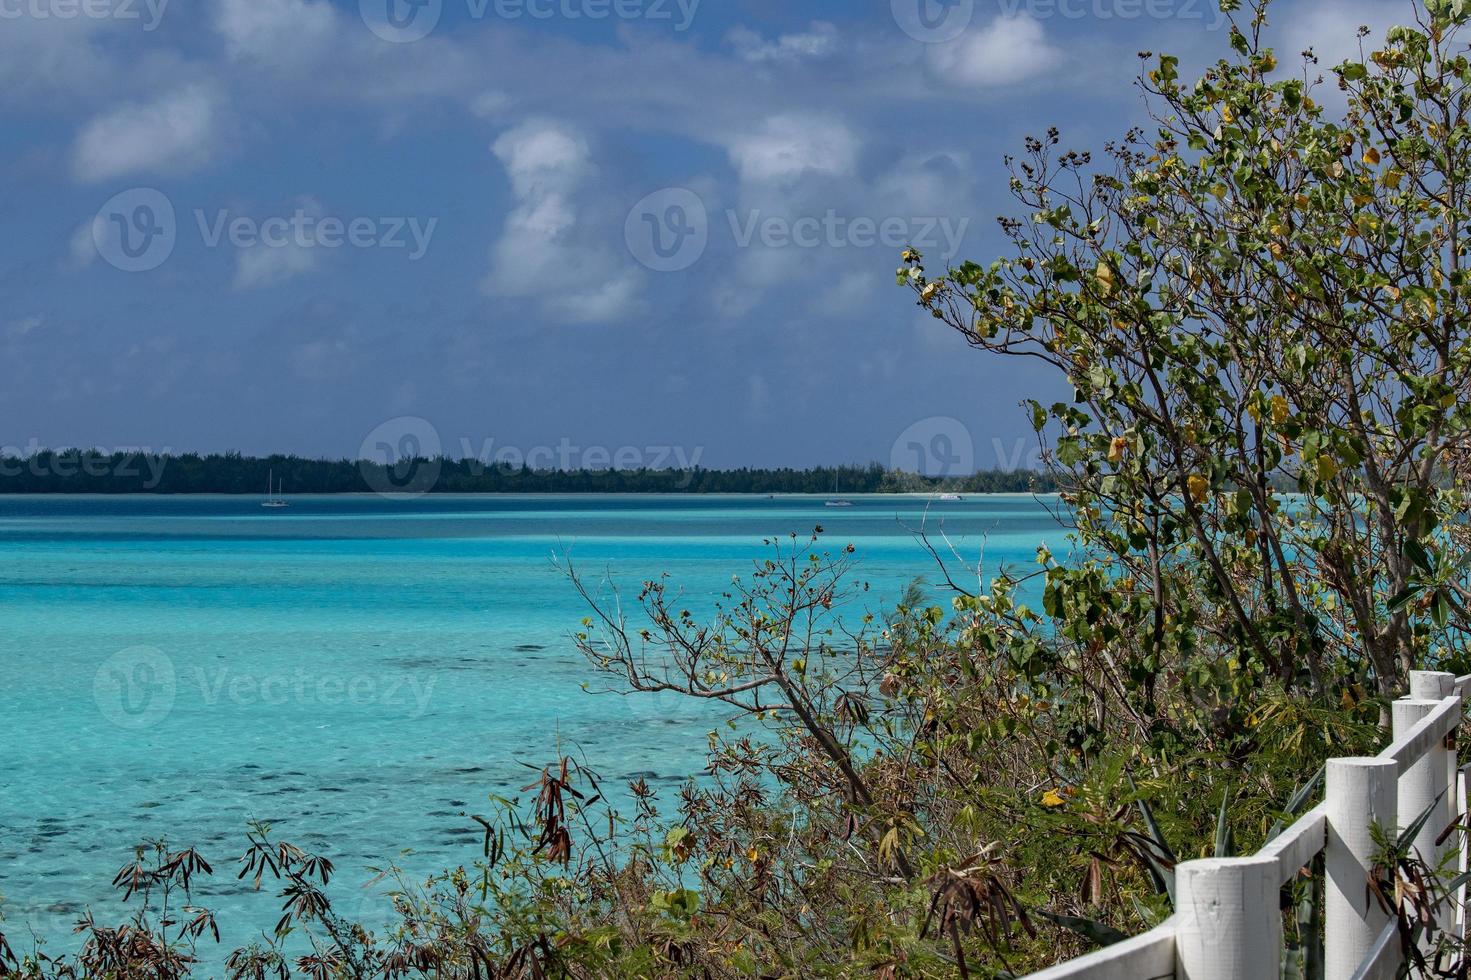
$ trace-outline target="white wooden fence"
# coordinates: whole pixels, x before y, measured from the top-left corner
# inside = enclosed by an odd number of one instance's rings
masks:
[[[1466,867],[1464,843],[1458,833],[1439,845],[1435,840],[1466,806],[1466,773],[1457,762],[1454,737],[1463,717],[1462,699],[1471,687],[1471,675],[1458,678],[1442,672],[1412,672],[1410,694],[1393,704],[1392,743],[1375,758],[1337,758],[1326,764],[1325,799],[1252,857],[1184,861],[1176,867],[1176,913],[1151,931],[1032,975],[1030,980],[1258,980],[1279,977],[1283,942],[1279,889],[1320,853],[1325,855],[1324,980],[1393,980],[1404,961],[1395,924],[1367,892],[1369,869],[1375,850],[1370,827],[1403,829],[1433,806],[1413,843],[1426,863],[1437,868],[1449,850],[1461,850],[1460,868]],[[1444,928],[1464,931],[1464,908],[1448,912]]]

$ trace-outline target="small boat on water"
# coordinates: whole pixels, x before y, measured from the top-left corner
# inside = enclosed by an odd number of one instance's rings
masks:
[[[833,508],[844,507],[852,507],[853,503],[848,500],[837,498],[826,501],[825,506]],[[835,498],[838,492],[838,475],[835,471],[834,482],[834,492]]]
[[[943,493],[938,496],[939,501],[945,501],[949,502],[956,501],[961,501],[964,499],[961,495],[954,493]]]
[[[274,481],[273,470],[268,472],[267,498],[261,504],[262,508],[273,509],[287,508],[291,505],[281,496],[280,491],[284,484],[284,478],[279,485]]]

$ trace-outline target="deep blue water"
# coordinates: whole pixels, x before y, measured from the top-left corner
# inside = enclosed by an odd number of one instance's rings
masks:
[[[578,752],[613,785],[636,773],[669,790],[702,766],[706,734],[725,717],[700,704],[588,694],[582,684],[597,680],[567,639],[587,612],[551,558],[568,552],[591,579],[607,575],[630,605],[642,581],[668,571],[698,609],[764,553],[761,539],[823,526],[832,551],[854,543],[868,611],[885,611],[913,578],[939,579],[913,531],[927,521],[990,577],[1005,565],[1030,568],[1038,543],[1064,544],[1046,499],[998,495],[941,503],[917,497],[851,497],[856,506],[839,510],[807,497],[429,497],[407,502],[367,497],[292,498],[289,510],[265,511],[254,498],[0,497],[0,660],[6,681],[0,688],[0,910],[17,951],[29,948],[28,928],[62,937],[85,905],[107,921],[121,914],[108,881],[145,837],[197,845],[217,868],[196,898],[221,912],[227,950],[275,922],[276,903],[233,882],[248,819],[269,819],[279,836],[327,855],[339,866],[344,911],[382,916],[382,895],[361,889],[369,866],[396,862],[417,876],[475,860],[480,836],[461,812],[486,813],[488,793],[514,794],[562,750]]]

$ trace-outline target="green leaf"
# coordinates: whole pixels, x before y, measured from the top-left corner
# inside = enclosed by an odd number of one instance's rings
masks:
[[[1419,595],[1424,591],[1424,586],[1420,584],[1412,584],[1393,597],[1387,605],[1387,611],[1391,614],[1395,614],[1401,611],[1407,606]]]
[[[1318,787],[1323,780],[1326,771],[1324,766],[1320,766],[1316,773],[1306,782],[1297,788],[1289,799],[1284,811],[1287,817],[1296,817],[1305,807],[1307,803],[1316,793]],[[1278,820],[1267,834],[1266,843],[1278,837],[1286,827],[1286,823],[1282,820]]]
[[[1410,824],[1401,831],[1396,840],[1396,850],[1403,853],[1409,849],[1415,838],[1438,806],[1443,793],[1437,796],[1435,801],[1428,807]]]
[[[1214,856],[1218,858],[1232,857],[1234,852],[1233,837],[1228,820],[1228,809],[1230,801],[1230,792],[1223,795],[1217,817]]]
[[[1437,627],[1443,629],[1447,626],[1450,618],[1451,606],[1447,593],[1443,590],[1437,590],[1431,604],[1430,611],[1432,620]]]
[[[1434,572],[1434,565],[1431,557],[1420,542],[1412,540],[1408,540],[1404,543],[1403,550],[1404,555],[1419,568],[1424,571]]]
[[[1056,914],[1038,910],[1039,916],[1088,939],[1101,947],[1113,945],[1127,938],[1126,934],[1117,929],[1095,920],[1073,916]]]

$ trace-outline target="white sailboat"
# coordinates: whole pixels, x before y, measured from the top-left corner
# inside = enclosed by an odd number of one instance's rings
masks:
[[[268,473],[267,498],[261,503],[262,508],[277,509],[289,507],[289,503],[280,495],[280,491],[284,484],[284,478],[279,485],[274,482],[273,468]]]
[[[853,507],[852,501],[838,498],[826,501],[826,506],[835,508],[842,507]],[[835,498],[838,492],[838,473],[835,469],[834,484],[834,492]]]

